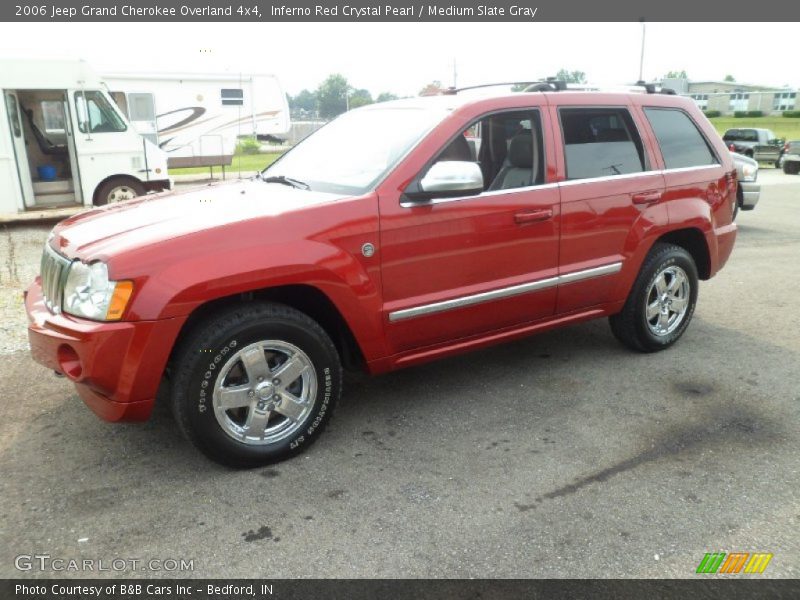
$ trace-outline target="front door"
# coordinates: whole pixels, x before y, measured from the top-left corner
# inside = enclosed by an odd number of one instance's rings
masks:
[[[445,161],[476,162],[483,173],[483,190],[460,196],[410,198],[399,191],[380,194],[382,277],[385,325],[391,352],[396,353],[482,334],[551,316],[555,308],[557,284],[559,219],[559,191],[557,185],[547,183],[545,149],[541,115],[535,108],[498,113],[461,127],[439,153],[420,158],[424,166],[416,177],[419,182],[434,164]]]
[[[22,116],[17,95],[12,91],[5,91],[6,109],[8,116],[12,145],[17,171],[25,207],[34,206],[34,195],[29,164],[25,142]]]

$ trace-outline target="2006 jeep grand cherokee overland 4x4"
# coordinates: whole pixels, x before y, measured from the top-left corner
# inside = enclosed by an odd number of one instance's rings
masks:
[[[605,315],[616,338],[636,351],[653,352],[669,347],[684,333],[693,315],[700,280],[712,277],[730,257],[735,237],[736,176],[731,154],[693,101],[665,94],[538,91],[491,96],[464,93],[375,104],[345,113],[295,147],[253,180],[142,198],[77,215],[56,225],[45,246],[41,274],[25,293],[33,358],[71,379],[87,405],[108,421],[147,420],[162,378],[169,383],[171,408],[183,433],[213,460],[234,465],[264,464],[296,455],[320,435],[342,390],[342,365],[380,373]]]

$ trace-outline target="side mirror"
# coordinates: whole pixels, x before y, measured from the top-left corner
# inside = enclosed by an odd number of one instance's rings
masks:
[[[476,163],[467,161],[440,161],[433,164],[419,183],[419,191],[425,194],[461,194],[478,193],[482,191],[484,186],[483,176],[480,168]]]

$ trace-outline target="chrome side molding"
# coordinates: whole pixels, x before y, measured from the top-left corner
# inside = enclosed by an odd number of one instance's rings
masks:
[[[389,313],[389,322],[396,322],[412,318],[438,313],[469,306],[549,288],[561,284],[566,284],[591,278],[613,274],[619,272],[622,267],[622,261],[596,267],[575,271],[557,276],[484,292],[399,310]]]

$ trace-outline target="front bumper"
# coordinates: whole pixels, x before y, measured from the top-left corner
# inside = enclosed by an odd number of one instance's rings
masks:
[[[25,291],[25,306],[29,321],[28,334],[33,360],[73,380],[78,393],[90,409],[103,419],[109,421],[142,421],[149,417],[171,349],[185,318],[129,322],[97,322],[76,318],[63,314],[53,314],[44,306],[39,278]]]
[[[740,206],[740,209],[745,211],[754,209],[758,202],[760,197],[760,184],[757,182],[747,182],[741,181],[740,183],[742,190],[742,198]]]

